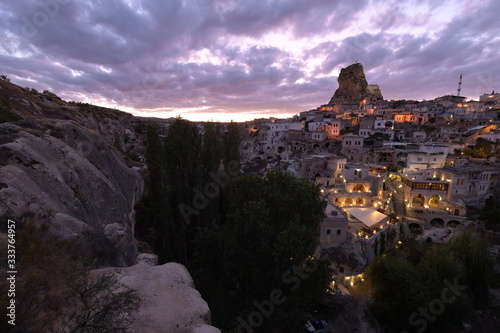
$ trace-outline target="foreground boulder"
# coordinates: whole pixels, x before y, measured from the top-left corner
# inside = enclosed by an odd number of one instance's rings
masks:
[[[117,276],[120,283],[136,290],[141,300],[140,308],[130,329],[131,333],[161,333],[165,332],[188,333],[221,333],[218,329],[210,325],[210,309],[199,293],[194,287],[193,281],[188,271],[183,265],[176,263],[169,263],[155,267],[150,255],[140,255],[138,263],[132,267],[121,268]],[[107,268],[96,271],[104,273],[114,270],[114,268]]]

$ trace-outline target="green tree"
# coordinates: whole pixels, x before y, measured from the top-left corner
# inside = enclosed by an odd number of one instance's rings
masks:
[[[88,258],[79,239],[62,240],[50,235],[48,225],[39,225],[31,218],[22,228],[18,228],[16,236],[17,273],[16,280],[16,326],[8,325],[4,319],[0,323],[0,331],[5,332],[21,333],[28,332],[59,332],[65,325],[64,333],[71,332],[125,332],[140,304],[135,291],[127,288],[118,282],[114,272],[90,279],[94,261]],[[5,312],[8,304],[6,279],[2,276],[0,284],[0,312],[4,318],[8,318]],[[0,256],[3,261],[4,257],[3,251]],[[6,243],[1,246],[7,248]]]
[[[486,225],[489,229],[497,232],[500,231],[500,218],[499,220],[500,212],[500,200],[496,197],[491,197],[486,200],[486,206],[481,213],[480,219],[485,221]]]
[[[232,122],[227,125],[227,130],[223,138],[223,160],[225,165],[231,161],[235,161],[240,163],[240,150],[241,136],[238,124],[234,122]]]
[[[496,155],[493,149],[496,145],[492,142],[488,140],[482,138],[478,138],[475,144],[476,145],[470,146],[462,150],[463,155],[469,156],[475,158],[486,158],[494,156],[498,156]]]
[[[204,169],[204,173],[207,179],[208,173],[217,171],[220,165],[222,157],[221,132],[221,127],[220,123],[206,122],[204,125],[203,143],[201,155],[201,158]]]
[[[493,275],[493,261],[489,254],[488,249],[484,240],[474,235],[469,230],[452,241],[448,246],[449,250],[454,254],[454,257],[462,263],[465,269],[465,277],[466,283],[469,287],[469,294],[472,300],[477,304],[484,304],[488,301],[489,289]]]
[[[202,139],[196,125],[186,120],[178,118],[171,125],[166,136],[164,146],[166,162],[167,206],[169,210],[169,215],[167,231],[169,251],[171,256],[160,256],[161,262],[174,261],[186,264],[192,258],[192,241],[195,236],[195,232],[200,220],[200,210],[195,207],[197,212],[188,216],[181,207],[193,206],[193,201],[196,194],[203,191],[204,181],[203,171],[204,167],[201,161]]]
[[[381,256],[376,262],[369,267],[368,274],[372,282],[373,290],[373,305],[372,310],[376,318],[383,326],[398,330],[440,332],[447,332],[456,331],[461,325],[463,319],[470,318],[472,311],[472,304],[481,305],[486,304],[492,273],[492,263],[483,240],[470,233],[466,232],[448,244],[443,245],[439,244],[427,245],[406,241],[400,249],[389,254]],[[439,315],[431,316],[431,320],[425,318],[424,312],[440,302],[444,304],[443,309],[439,311]],[[452,301],[443,300],[443,295],[449,292],[454,292],[445,296]],[[453,289],[450,285],[460,286]]]
[[[138,311],[140,304],[140,299],[134,290],[120,283],[116,277],[116,273],[112,272],[100,275],[96,278],[91,277],[88,270],[84,266],[82,271],[77,271],[76,276],[73,274],[68,280],[68,284],[72,291],[74,303],[72,307],[76,308],[67,315],[63,320],[65,328],[64,332],[75,333],[98,333],[96,332],[123,333],[128,332],[128,328],[133,322],[135,313]]]
[[[147,132],[146,159],[149,174],[146,185],[147,190],[136,207],[136,235],[139,239],[143,240],[152,245],[159,257],[172,257],[172,253],[169,250],[167,235],[168,231],[168,226],[169,210],[167,206],[167,183],[165,166],[166,162],[165,153],[163,143],[159,135],[159,127],[156,125],[147,125]]]
[[[323,219],[325,204],[320,195],[319,188],[306,180],[300,180],[288,174],[278,171],[270,171],[264,179],[254,175],[237,178],[231,185],[232,201],[231,210],[226,223],[208,230],[203,230],[196,244],[194,272],[195,281],[212,308],[213,322],[224,329],[236,328],[238,317],[246,319],[249,313],[256,311],[255,302],[268,301],[273,290],[282,290],[286,295],[287,301],[279,306],[259,330],[264,330],[270,327],[303,324],[301,308],[313,298],[324,294],[331,277],[328,260],[320,260],[314,255],[318,242],[318,233],[319,223]]]
[[[208,122],[204,124],[204,131],[202,139],[201,159],[203,178],[203,184],[207,184],[213,181],[212,177],[218,173],[222,160],[222,149],[223,149],[221,137],[222,128],[220,123]],[[203,227],[210,227],[213,223],[217,223],[220,218],[219,213],[220,209],[221,195],[224,189],[219,187],[218,189],[219,195],[213,198],[207,203],[205,208],[201,211],[200,222]]]
[[[161,139],[158,133],[158,128],[153,126],[148,127],[147,152],[146,156],[149,173],[149,182],[147,182],[147,194],[142,199],[137,208],[137,220],[136,229],[138,237],[154,245],[155,252],[159,255],[160,263],[174,261],[186,264],[192,260],[193,247],[192,242],[196,238],[198,226],[208,227],[225,219],[228,204],[229,190],[224,186],[214,184],[222,160],[239,162],[239,130],[237,124],[231,123],[223,137],[221,125],[217,123],[205,123],[203,136],[200,134],[197,126],[189,121],[178,118],[171,125],[165,138]]]
[[[4,99],[0,99],[0,123],[9,122],[14,122],[23,119],[22,117],[12,111],[12,103],[8,100]]]

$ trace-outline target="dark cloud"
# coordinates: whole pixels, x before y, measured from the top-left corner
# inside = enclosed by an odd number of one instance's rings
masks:
[[[84,96],[104,102],[145,110],[201,108],[203,113],[296,113],[327,102],[337,87],[336,78],[339,69],[357,61],[363,63],[369,82],[379,84],[386,98],[427,99],[454,91],[460,73],[464,73],[463,92],[471,97],[500,88],[499,49],[500,22],[497,17],[500,7],[500,2],[493,0],[473,3],[466,7],[459,1],[397,1],[380,3],[373,0],[339,1],[323,0],[255,1],[233,0],[155,0],[101,0],[87,1],[65,0],[8,0],[0,4],[0,71],[10,76],[15,83],[53,91],[67,99],[80,99]],[[454,19],[437,24],[436,13],[441,13]],[[260,39],[271,34],[276,35],[265,43]],[[290,38],[290,45],[276,37]]]

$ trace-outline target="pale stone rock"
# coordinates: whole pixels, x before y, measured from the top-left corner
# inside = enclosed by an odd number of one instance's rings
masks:
[[[221,331],[210,325],[210,309],[199,293],[194,287],[193,281],[188,271],[183,265],[176,263],[169,263],[157,266],[151,266],[155,256],[141,254],[138,258],[138,263],[132,266],[120,269],[118,275],[119,281],[127,286],[136,290],[141,300],[141,306],[130,329],[131,333],[162,333],[166,332],[187,333],[220,333]],[[114,268],[108,268],[95,271],[106,273],[115,269]]]

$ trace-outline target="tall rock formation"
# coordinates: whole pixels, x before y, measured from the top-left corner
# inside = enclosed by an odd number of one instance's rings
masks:
[[[338,78],[339,87],[335,92],[328,105],[345,104],[357,104],[367,98],[374,100],[381,99],[383,98],[380,90],[372,92],[368,89],[368,85],[362,64],[356,63],[342,69]]]

